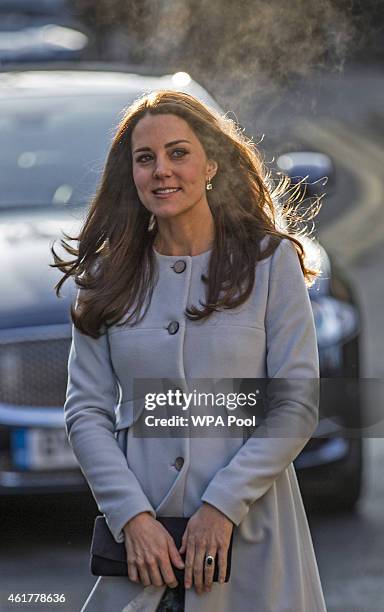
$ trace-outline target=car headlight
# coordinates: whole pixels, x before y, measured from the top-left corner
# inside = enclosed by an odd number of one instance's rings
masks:
[[[338,300],[330,296],[322,296],[318,295],[316,298],[312,298],[311,302],[314,316],[317,338],[319,348],[324,348],[347,341],[351,337],[355,335],[358,324],[358,318],[356,310],[351,304]]]

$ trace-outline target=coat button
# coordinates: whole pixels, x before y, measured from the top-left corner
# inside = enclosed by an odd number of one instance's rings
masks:
[[[173,268],[174,272],[178,274],[183,273],[186,268],[186,264],[184,260],[177,260],[173,266]]]
[[[177,333],[179,329],[179,323],[176,321],[171,321],[167,327],[168,333],[171,335],[173,335]]]
[[[183,457],[178,457],[175,459],[174,466],[179,472],[181,470],[184,464],[184,460]]]

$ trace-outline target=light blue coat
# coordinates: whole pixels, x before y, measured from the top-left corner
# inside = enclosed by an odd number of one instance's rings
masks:
[[[189,321],[183,314],[188,305],[198,305],[205,293],[200,274],[207,271],[210,252],[195,256],[174,257],[156,254],[159,274],[149,309],[143,321],[135,327],[113,327],[96,341],[73,329],[65,419],[69,440],[100,509],[105,516],[116,541],[123,541],[122,527],[139,512],[149,511],[154,515],[191,516],[204,500],[218,508],[235,523],[231,580],[225,585],[214,584],[211,592],[198,596],[193,588],[186,592],[185,612],[234,612],[325,612],[325,605],[310,533],[292,461],[296,458],[316,428],[318,403],[316,395],[291,393],[280,402],[278,413],[271,420],[273,427],[288,418],[296,435],[266,436],[262,428],[244,444],[243,439],[223,436],[215,438],[142,438],[134,436],[134,422],[145,414],[133,410],[133,378],[197,379],[256,378],[319,379],[317,348],[312,310],[297,255],[289,240],[283,240],[273,255],[257,264],[254,290],[248,301],[239,308],[214,314],[206,321]],[[143,587],[124,578],[98,578],[84,608],[88,612],[155,611],[165,587]],[[173,321],[179,322],[179,330],[171,335],[166,327]],[[177,273],[174,264],[181,259],[186,263],[185,271]],[[181,457],[185,460],[181,470],[175,459]]]

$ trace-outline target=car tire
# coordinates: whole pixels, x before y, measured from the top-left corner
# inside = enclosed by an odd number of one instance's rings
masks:
[[[312,468],[305,473],[298,471],[297,475],[306,511],[323,514],[332,513],[348,513],[354,511],[361,494],[363,478],[363,441],[360,437],[349,440],[349,453],[342,463],[331,464],[325,467]]]
[[[340,472],[340,476],[335,482],[335,490],[334,497],[329,500],[329,508],[334,511],[343,512],[353,512],[361,494],[363,465],[363,444],[361,438],[350,439],[350,452],[346,466]]]

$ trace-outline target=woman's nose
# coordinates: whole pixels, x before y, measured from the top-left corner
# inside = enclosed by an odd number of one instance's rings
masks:
[[[172,171],[167,160],[162,160],[158,159],[154,169],[154,175],[156,178],[160,178],[166,176],[170,176],[172,173]]]

